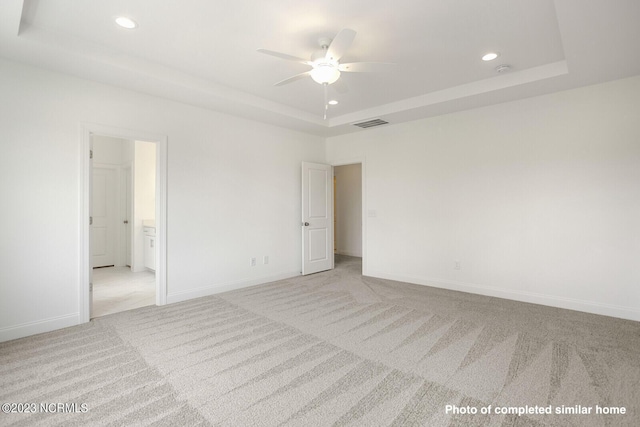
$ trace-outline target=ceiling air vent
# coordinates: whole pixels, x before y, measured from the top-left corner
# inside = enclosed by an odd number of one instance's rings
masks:
[[[354,126],[357,126],[363,128],[367,128],[388,124],[388,122],[378,118],[379,119],[374,119],[363,122],[358,123],[354,123]]]

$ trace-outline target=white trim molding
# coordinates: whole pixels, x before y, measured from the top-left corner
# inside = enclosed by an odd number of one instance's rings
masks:
[[[73,313],[65,315],[25,323],[0,329],[0,342],[2,342],[33,335],[52,331],[76,325],[79,323],[79,313]]]
[[[584,312],[593,314],[602,315],[635,321],[640,321],[640,311],[631,307],[618,306],[571,298],[521,291],[508,290],[489,286],[434,278],[418,278],[377,271],[371,271],[369,276],[377,278],[385,279],[462,292],[511,300],[516,301]]]
[[[170,304],[184,301],[196,298],[208,296],[239,289],[296,277],[302,274],[298,271],[294,272],[284,273],[276,275],[243,280],[218,284],[200,287],[193,289],[167,294],[167,303]]]

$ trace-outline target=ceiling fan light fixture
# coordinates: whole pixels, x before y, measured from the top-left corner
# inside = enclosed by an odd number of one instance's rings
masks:
[[[340,72],[337,68],[330,64],[318,64],[310,72],[312,79],[316,82],[320,84],[331,84],[338,80],[340,76]]]

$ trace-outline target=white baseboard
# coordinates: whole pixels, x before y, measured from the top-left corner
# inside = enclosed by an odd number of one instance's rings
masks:
[[[469,293],[549,306],[614,317],[629,320],[640,321],[640,310],[635,308],[598,303],[590,301],[535,293],[510,290],[462,282],[439,279],[419,278],[399,275],[377,271],[368,271],[368,276],[404,282]]]
[[[167,304],[179,302],[229,291],[257,285],[300,276],[300,271],[295,272],[285,273],[273,276],[262,277],[212,285],[173,293],[167,293]]]
[[[6,327],[0,329],[0,342],[2,342],[51,331],[77,325],[80,323],[80,317],[79,313],[73,313],[71,314],[29,322],[18,325]]]

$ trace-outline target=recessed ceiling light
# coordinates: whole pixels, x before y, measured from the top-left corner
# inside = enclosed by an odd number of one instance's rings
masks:
[[[133,29],[137,27],[137,23],[130,18],[122,16],[115,18],[115,22],[120,26],[127,29]]]
[[[331,105],[337,105],[338,103],[338,101],[336,100],[332,100],[328,101],[328,104]]]
[[[492,52],[485,54],[482,58],[483,61],[490,61],[495,59],[500,55],[497,53]]]

